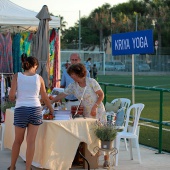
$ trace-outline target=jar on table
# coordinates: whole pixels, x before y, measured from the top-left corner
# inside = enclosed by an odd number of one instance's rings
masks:
[[[78,105],[74,105],[72,106],[71,107],[71,112],[73,116],[74,114],[75,116],[76,110],[78,115],[83,115],[84,107],[85,106],[80,105],[77,112],[77,109]]]

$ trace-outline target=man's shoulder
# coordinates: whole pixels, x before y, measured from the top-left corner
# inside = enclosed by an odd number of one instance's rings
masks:
[[[67,70],[66,68],[64,71],[63,69],[62,77],[65,76],[67,76],[68,75]]]
[[[63,72],[63,74],[67,74],[67,69],[64,69]]]
[[[64,71],[63,71],[61,80],[63,80],[61,82],[63,86],[64,81],[66,84],[69,84],[73,82],[74,81],[67,72],[66,70]]]

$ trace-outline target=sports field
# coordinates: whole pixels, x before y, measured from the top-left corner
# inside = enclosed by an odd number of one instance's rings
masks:
[[[135,103],[144,103],[145,107],[143,111],[142,112],[141,117],[155,120],[159,120],[160,106],[160,92],[158,91],[153,91],[143,90],[137,89],[139,90],[135,90]],[[140,135],[139,137],[140,143],[149,146],[156,148],[158,148],[159,133],[158,126],[160,125],[147,122],[140,122],[144,124],[140,126]],[[152,87],[159,88],[163,88],[170,89],[170,75],[158,75],[152,76],[136,75],[135,78],[135,85],[138,86]],[[128,98],[132,100],[132,92],[130,88],[123,88],[111,86],[107,88],[107,92],[106,96],[107,102],[111,102],[114,98],[120,98],[118,97]],[[132,79],[131,75],[106,75],[108,76],[99,75],[98,78],[98,82],[103,82],[116,84],[120,84],[131,85],[132,83]],[[164,92],[163,95],[163,121],[170,122],[170,92]],[[163,131],[162,150],[170,152],[170,141],[169,143],[170,135],[170,127],[168,126],[163,126],[164,130]]]

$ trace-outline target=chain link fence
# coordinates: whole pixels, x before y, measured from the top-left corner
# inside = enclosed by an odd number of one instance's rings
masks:
[[[92,58],[91,63],[92,61],[92,65],[95,64],[98,70],[98,74],[102,75],[105,74],[114,74],[118,72],[125,73],[125,72],[130,73],[132,70],[132,55],[113,56],[106,51],[106,53],[103,51],[85,51],[73,50],[73,49],[68,51],[68,50],[61,51],[61,71],[63,67],[67,60],[69,61],[69,56],[70,58],[71,53],[79,53],[81,57],[81,63],[85,63],[88,58]],[[166,47],[159,47],[155,50],[154,54],[142,54],[144,55],[139,54],[135,55],[134,66],[135,73],[154,73],[158,72],[163,73],[170,73],[170,48]]]

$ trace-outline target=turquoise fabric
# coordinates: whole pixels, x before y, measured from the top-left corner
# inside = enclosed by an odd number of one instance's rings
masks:
[[[125,111],[122,107],[121,109],[119,109],[116,115],[116,123],[115,121],[116,126],[122,126],[124,122]]]
[[[13,60],[13,71],[14,73],[19,72],[22,70],[21,67],[21,60],[20,55],[21,57],[20,52],[20,41],[21,37],[20,33],[18,33],[14,35],[13,38],[12,50]]]

